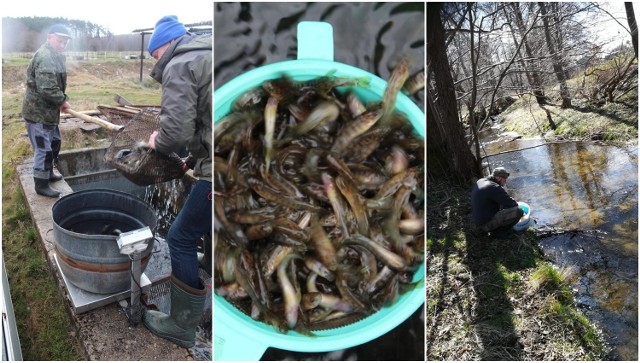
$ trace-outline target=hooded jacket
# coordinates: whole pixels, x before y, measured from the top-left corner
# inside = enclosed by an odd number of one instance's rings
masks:
[[[160,121],[160,129],[155,140],[156,151],[167,155],[173,152],[178,152],[185,147],[196,160],[193,175],[203,180],[211,181],[212,169],[212,35],[195,35],[188,33],[173,42],[151,71],[150,76],[157,81],[162,84],[162,91]]]
[[[23,101],[22,112],[22,117],[28,121],[51,125],[55,125],[59,124],[60,116],[60,106],[68,99],[65,93],[67,84],[66,61],[64,55],[60,54],[46,41],[35,53],[27,69],[26,89]]]

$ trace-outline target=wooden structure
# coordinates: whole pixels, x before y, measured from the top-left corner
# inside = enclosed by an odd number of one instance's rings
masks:
[[[185,26],[189,32],[197,34],[212,34],[212,20],[208,21],[200,22],[197,23],[185,24]],[[143,69],[144,59],[147,57],[144,55],[145,45],[145,35],[152,34],[154,28],[146,28],[142,29],[138,29],[131,31],[134,33],[140,33],[141,37],[140,54],[140,82],[142,82],[143,74]]]

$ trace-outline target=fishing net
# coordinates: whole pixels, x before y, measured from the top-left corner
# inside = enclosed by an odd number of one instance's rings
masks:
[[[181,168],[182,160],[175,152],[168,156],[157,152],[145,145],[151,134],[160,127],[160,115],[159,110],[151,108],[145,108],[132,117],[130,121],[119,131],[115,135],[105,155],[105,161],[110,164],[128,179],[137,185],[144,186],[168,181],[183,177],[186,172]]]

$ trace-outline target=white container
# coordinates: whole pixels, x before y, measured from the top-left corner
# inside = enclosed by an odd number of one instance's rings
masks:
[[[530,206],[526,203],[522,202],[518,202],[519,207],[524,211],[524,214],[518,222],[518,223],[513,226],[513,230],[518,231],[526,230],[529,227],[531,220],[530,218],[531,210]]]

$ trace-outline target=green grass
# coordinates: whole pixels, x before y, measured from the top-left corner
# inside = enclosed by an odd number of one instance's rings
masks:
[[[585,316],[579,312],[571,305],[558,300],[553,300],[548,310],[566,324],[572,328],[580,343],[588,352],[593,352],[594,356],[600,356],[604,355],[605,348],[599,338],[599,334]]]
[[[557,293],[559,298],[566,302],[573,302],[572,294],[566,283],[567,270],[562,270],[558,271],[552,266],[548,264],[542,264],[531,274],[530,282],[533,287],[537,289],[541,288],[548,292]]]
[[[45,256],[32,223],[21,189],[15,187],[17,180],[15,173],[3,168],[3,238],[2,245],[19,333],[24,360],[80,360],[84,359],[81,349],[74,337],[74,329],[66,312],[63,300],[47,264]]]
[[[547,305],[546,310],[552,314],[551,319],[561,321],[573,330],[580,343],[587,351],[591,352],[596,356],[604,355],[605,351],[604,347],[595,328],[583,314],[576,310],[573,295],[566,281],[570,271],[563,269],[557,270],[553,267],[547,264],[543,264],[532,273],[530,282],[533,287],[537,289],[543,289],[548,294],[552,296]]]

